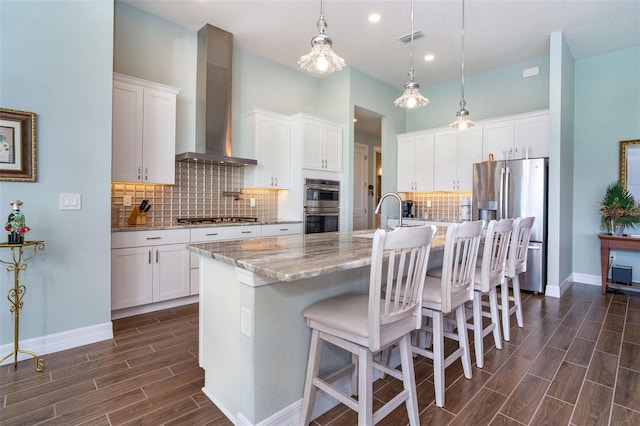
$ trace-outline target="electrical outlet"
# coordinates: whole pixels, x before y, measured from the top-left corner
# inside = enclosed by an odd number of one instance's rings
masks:
[[[132,206],[132,196],[130,195],[125,195],[123,198],[123,205],[124,207],[128,207]]]
[[[256,203],[256,202],[255,198],[250,198],[250,207],[255,207]]]
[[[614,251],[610,251],[610,260],[612,265],[615,262],[616,258],[616,253]]]

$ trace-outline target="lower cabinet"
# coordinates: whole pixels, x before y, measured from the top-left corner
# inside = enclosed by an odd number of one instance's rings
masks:
[[[199,294],[199,255],[189,252],[186,247],[190,243],[237,240],[265,236],[302,234],[302,222],[276,224],[207,227],[173,230],[117,232],[112,233],[111,268],[111,307],[113,311]]]
[[[187,296],[190,294],[189,273],[189,253],[186,249],[189,239],[189,229],[181,230],[121,232],[112,234],[112,250],[111,269],[112,289],[111,308],[115,310]]]

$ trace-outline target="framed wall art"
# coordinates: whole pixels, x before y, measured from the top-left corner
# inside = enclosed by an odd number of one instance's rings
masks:
[[[0,180],[7,181],[19,181],[36,182],[36,113],[0,108]]]

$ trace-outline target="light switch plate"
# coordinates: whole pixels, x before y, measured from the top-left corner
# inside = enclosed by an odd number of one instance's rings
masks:
[[[60,210],[81,210],[81,194],[60,194]]]

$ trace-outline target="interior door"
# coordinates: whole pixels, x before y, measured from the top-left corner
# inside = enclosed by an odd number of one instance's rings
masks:
[[[353,230],[369,229],[367,210],[368,164],[368,145],[354,143],[354,174],[353,197]]]

